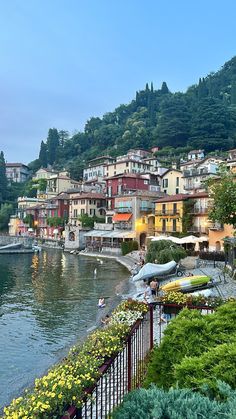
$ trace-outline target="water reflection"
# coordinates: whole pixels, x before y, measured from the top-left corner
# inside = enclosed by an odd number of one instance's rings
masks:
[[[0,360],[0,406],[6,403],[26,386],[31,383],[34,377],[43,373],[52,363],[56,362],[75,341],[79,336],[83,336],[88,328],[92,327],[95,323],[98,315],[97,302],[100,295],[104,296],[108,305],[113,299],[117,292],[116,288],[123,279],[127,278],[127,271],[115,262],[108,260],[101,265],[96,259],[84,258],[79,258],[73,255],[52,251],[44,252],[39,254],[11,256],[12,255],[1,255],[0,262],[0,314]],[[95,267],[97,271],[97,275],[95,280],[93,274]]]

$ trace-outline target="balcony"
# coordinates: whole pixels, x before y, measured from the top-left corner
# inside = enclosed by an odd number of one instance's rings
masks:
[[[187,177],[202,176],[210,174],[209,170],[207,169],[209,168],[206,168],[198,170],[196,169],[188,170],[184,170],[183,173],[183,177],[185,178]]]
[[[142,205],[141,207],[140,205],[140,212],[145,212],[154,211],[154,206],[148,205],[144,206],[146,205]]]
[[[181,213],[179,212],[181,211],[173,209],[171,210],[167,210],[155,211],[155,215],[160,216],[177,216]]]
[[[130,207],[116,207],[115,210],[117,213],[132,213],[132,208]]]
[[[120,223],[115,223],[114,226],[114,230],[132,230],[132,224],[130,223],[126,223],[118,222]]]
[[[209,230],[218,231],[223,231],[224,229],[224,225],[220,223],[216,223],[218,222],[214,223],[209,223]]]
[[[174,228],[173,226],[171,227],[172,226],[169,226],[165,227],[161,227],[155,230],[155,232],[160,233],[164,233],[162,234],[168,233],[172,233],[181,232],[179,228],[178,227]]]
[[[205,206],[201,207],[194,207],[190,212],[193,214],[207,214],[209,210],[209,207],[208,206]]]
[[[198,233],[202,234],[203,233],[208,234],[209,230],[209,227],[199,226],[192,226],[188,228],[188,232],[194,233]]]

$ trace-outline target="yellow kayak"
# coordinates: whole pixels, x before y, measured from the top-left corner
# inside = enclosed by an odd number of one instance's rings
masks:
[[[207,276],[192,276],[190,277],[186,277],[169,283],[164,285],[165,286],[160,287],[161,290],[166,292],[173,291],[178,291],[190,289],[194,287],[195,287],[207,284],[210,280],[211,278]]]

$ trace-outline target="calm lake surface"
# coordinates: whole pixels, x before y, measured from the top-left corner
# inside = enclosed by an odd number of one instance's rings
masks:
[[[111,306],[119,302],[120,298],[117,294],[127,293],[129,285],[127,279],[129,275],[127,270],[115,261],[102,259],[102,262],[94,258],[80,257],[49,249],[38,254],[0,255],[0,409],[21,393],[25,387],[32,385],[34,378],[41,375],[53,364],[63,357],[74,343],[85,336],[88,330],[100,322],[100,318],[108,311]],[[98,298],[104,296],[107,304],[105,309],[97,309]]]

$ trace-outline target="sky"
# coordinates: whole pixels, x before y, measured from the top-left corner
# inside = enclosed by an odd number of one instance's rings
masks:
[[[154,88],[159,88],[164,80],[172,92],[183,91],[211,72],[219,70],[224,63],[236,55],[236,27],[235,23],[236,7],[235,0],[94,0],[0,0],[0,148],[4,153],[6,161],[28,163],[38,157],[41,140],[46,140],[49,127],[67,130],[72,134],[77,130],[82,131],[87,120],[93,116],[100,116],[113,110],[122,103],[129,103],[135,96],[135,92],[145,87],[146,82],[154,82]]]

